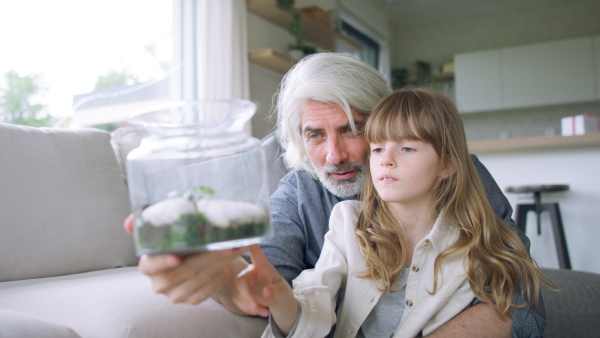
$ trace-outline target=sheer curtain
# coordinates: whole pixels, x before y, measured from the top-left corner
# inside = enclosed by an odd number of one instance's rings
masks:
[[[171,78],[172,97],[189,100],[198,99],[249,99],[249,90],[247,49],[246,0],[174,0],[174,62],[181,65]]]

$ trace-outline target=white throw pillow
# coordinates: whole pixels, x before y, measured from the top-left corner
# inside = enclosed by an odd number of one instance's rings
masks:
[[[130,211],[126,186],[110,142],[110,134],[101,130],[85,129],[77,130],[27,127],[0,123],[0,281],[5,281],[54,276],[137,264],[132,237],[124,232],[122,227],[123,221]]]

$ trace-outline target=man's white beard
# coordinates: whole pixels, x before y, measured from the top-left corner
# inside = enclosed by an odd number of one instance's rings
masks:
[[[319,179],[328,191],[337,196],[343,198],[351,197],[358,194],[362,189],[362,185],[364,180],[366,164],[362,163],[342,163],[338,165],[331,164],[319,167],[311,161],[311,163]],[[352,170],[356,170],[358,174],[349,179],[343,180],[338,180],[331,177],[331,173],[346,171],[350,171]]]

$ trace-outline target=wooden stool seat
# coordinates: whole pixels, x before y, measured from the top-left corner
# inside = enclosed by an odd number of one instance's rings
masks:
[[[540,214],[544,211],[548,211],[550,215],[557,253],[560,268],[567,269],[571,269],[571,265],[564,232],[562,220],[558,203],[541,203],[541,193],[568,191],[570,187],[564,184],[556,184],[554,185],[538,185],[510,186],[506,188],[506,192],[515,193],[533,193],[534,200],[534,204],[517,204],[516,209],[516,222],[519,229],[525,233],[526,227],[527,214],[530,210],[536,213],[538,235],[541,234]]]

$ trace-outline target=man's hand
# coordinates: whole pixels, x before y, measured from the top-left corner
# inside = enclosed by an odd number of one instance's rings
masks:
[[[481,303],[468,308],[460,313],[452,319],[441,326],[427,336],[432,338],[437,337],[505,337],[512,337],[512,328],[513,320],[508,316],[501,318],[490,305]]]
[[[151,256],[145,255],[140,258],[138,269],[150,278],[154,292],[165,294],[172,303],[181,303],[198,304],[211,297],[222,304],[231,311],[239,314],[243,313],[233,304],[233,292],[236,276],[249,265],[241,256],[243,249],[237,248],[223,251],[210,251],[184,256],[179,256],[172,254],[153,255]],[[123,225],[126,232],[133,233],[133,216],[131,215],[126,218]]]

